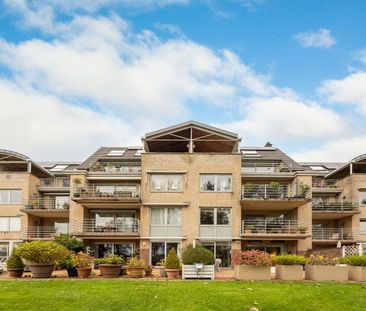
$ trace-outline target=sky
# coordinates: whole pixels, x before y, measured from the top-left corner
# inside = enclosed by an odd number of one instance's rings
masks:
[[[83,160],[101,146],[117,146],[140,145],[144,133],[189,120],[194,120],[239,133],[243,146],[263,146],[268,140],[298,161],[346,161],[366,152],[366,1],[360,0],[161,0],[0,0],[0,148],[17,151],[39,161],[52,160]]]

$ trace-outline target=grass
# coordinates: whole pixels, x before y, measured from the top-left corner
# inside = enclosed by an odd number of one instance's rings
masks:
[[[141,281],[119,280],[26,280],[22,281],[0,281],[0,310],[104,310],[248,310],[252,305],[260,310],[348,310],[365,310],[366,298],[366,284],[346,283],[282,282],[197,281]]]

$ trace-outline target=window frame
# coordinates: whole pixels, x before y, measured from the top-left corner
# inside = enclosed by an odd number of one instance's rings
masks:
[[[0,216],[0,219],[7,219],[7,228],[6,230],[2,230],[0,226],[0,232],[20,232],[21,230],[21,217],[17,216]],[[17,219],[19,222],[19,230],[13,230],[11,227],[11,219],[13,220]]]
[[[358,191],[359,193],[359,204],[363,206],[366,205],[366,190],[363,189]],[[364,196],[364,198],[361,198],[361,194],[365,195]],[[365,201],[365,203],[361,203],[363,202]]]
[[[233,177],[231,173],[223,173],[215,174],[205,173],[201,173],[200,176],[200,182],[199,186],[200,188],[200,192],[207,193],[232,193],[233,191]],[[228,190],[218,190],[218,176],[225,176],[229,177],[230,175],[230,189]],[[214,190],[207,190],[203,189],[202,181],[202,177],[204,177],[205,176],[213,176],[214,178]]]
[[[4,202],[0,201],[0,205],[18,205],[22,204],[22,197],[23,193],[22,189],[17,188],[15,189],[0,189],[0,191],[7,191],[7,202]],[[12,195],[11,194],[12,191],[19,191],[20,193],[20,200],[14,203],[15,202],[11,202]]]
[[[167,174],[161,173],[154,173],[150,174],[150,192],[155,193],[180,193],[184,192],[184,181],[183,174],[179,173],[171,173]],[[172,176],[176,176],[180,177],[181,181],[181,189],[178,188],[177,190],[170,190],[169,187],[169,177],[171,177]],[[155,175],[155,177],[159,176],[163,178],[165,182],[165,186],[164,189],[160,190],[156,189],[153,189],[153,179]]]
[[[228,207],[201,207],[200,210],[199,222],[200,226],[232,226],[232,208]],[[207,210],[211,209],[215,212],[214,213],[213,224],[202,224],[201,210]],[[227,224],[219,224],[217,223],[218,217],[217,218],[218,210],[220,209],[224,209],[229,211],[230,212],[229,223]]]
[[[180,207],[151,207],[150,210],[150,226],[168,226],[166,227],[173,226],[182,226],[182,208]],[[172,209],[179,210],[179,224],[168,224],[168,209]],[[152,214],[153,210],[157,210],[158,209],[163,210],[163,223],[159,224],[153,224],[152,221]]]

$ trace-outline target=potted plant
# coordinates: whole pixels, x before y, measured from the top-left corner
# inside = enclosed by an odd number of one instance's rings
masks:
[[[201,246],[192,247],[194,246],[191,243],[182,250],[182,279],[193,278],[203,278],[214,279],[214,269],[215,259],[213,253],[209,250]]]
[[[14,250],[11,255],[8,259],[6,263],[6,265],[9,277],[19,278],[22,277],[24,270],[24,264],[21,258],[15,254]]]
[[[232,262],[234,266],[234,272],[236,280],[270,280],[271,276],[271,269],[272,261],[268,253],[256,250],[249,250],[235,253],[232,259]]]
[[[278,182],[270,182],[269,186],[270,186],[269,196],[275,198],[279,198],[279,197],[281,193],[281,184]]]
[[[153,269],[151,265],[146,265],[144,270],[145,272],[145,276],[147,277],[152,276],[152,271]]]
[[[78,276],[77,271],[72,258],[73,253],[71,251],[70,254],[63,260],[58,264],[58,268],[67,270],[68,276],[69,277],[76,277]]]
[[[308,185],[302,182],[299,184],[299,188],[301,197],[305,197],[308,192],[310,191],[311,187]]]
[[[321,281],[344,281],[348,280],[348,267],[345,265],[337,265],[340,259],[336,258],[330,258],[324,255],[309,255],[308,262],[305,269],[305,278],[310,280]]]
[[[55,242],[56,242],[62,245],[72,252],[76,253],[80,252],[84,250],[84,246],[83,242],[67,234],[61,234],[55,237]]]
[[[95,259],[95,263],[99,264],[100,272],[101,270],[101,275],[106,278],[116,278],[120,275],[122,266],[124,263],[124,261],[120,256],[111,254],[103,258]]]
[[[348,268],[348,276],[349,280],[361,282],[365,282],[366,280],[366,255],[355,255],[347,257],[346,257],[341,260],[341,263],[349,265]]]
[[[92,270],[93,262],[94,258],[91,256],[83,252],[79,252],[79,253],[73,255],[72,258],[73,263],[77,270],[77,273],[80,278],[88,278],[90,275]]]
[[[73,182],[75,189],[73,196],[76,197],[80,197],[80,186],[82,183],[81,178],[77,177],[75,177],[74,179],[73,177]]]
[[[144,260],[140,259],[139,259],[136,257],[132,257],[128,260],[127,264],[129,271],[130,277],[135,278],[139,278],[143,277],[144,270],[145,266],[145,264]]]
[[[305,234],[307,230],[307,226],[299,226],[298,229],[300,233],[301,234]]]
[[[159,267],[159,271],[160,277],[166,277],[167,275],[166,276],[165,265],[165,259],[160,260],[156,265]]]
[[[67,249],[63,246],[53,241],[33,241],[20,244],[15,250],[15,254],[19,256],[25,260],[32,273],[32,277],[37,278],[46,278],[50,277],[54,268],[55,264],[63,260],[67,257],[69,253]]]
[[[167,257],[166,260],[165,267],[168,279],[169,280],[176,279],[178,275],[180,264],[180,262],[176,252],[174,248],[172,248],[169,252]]]
[[[253,225],[245,225],[244,229],[245,233],[252,233],[252,231],[254,227]]]
[[[276,272],[276,279],[285,280],[303,280],[303,266],[308,262],[304,256],[293,255],[289,255],[283,254],[285,255],[273,256],[272,259],[275,264]]]

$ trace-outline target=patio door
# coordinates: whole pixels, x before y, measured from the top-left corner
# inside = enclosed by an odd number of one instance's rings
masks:
[[[95,248],[97,253],[96,256],[98,258],[102,258],[110,254],[114,254],[122,257],[125,259],[129,258],[133,256],[135,252],[135,243],[129,242],[124,242],[120,243],[104,243],[96,244],[96,248]]]
[[[155,266],[160,261],[166,258],[167,255],[173,247],[176,251],[179,256],[180,250],[180,243],[178,242],[152,242],[151,245],[151,264]]]
[[[231,242],[221,241],[217,241],[215,242],[201,242],[202,246],[211,251],[214,255],[215,259],[220,259],[221,261],[221,267],[230,267],[231,265]]]

